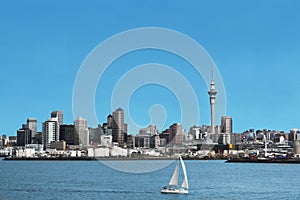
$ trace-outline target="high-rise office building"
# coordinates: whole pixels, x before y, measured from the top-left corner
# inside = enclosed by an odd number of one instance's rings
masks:
[[[149,125],[148,127],[140,129],[139,131],[139,135],[146,135],[150,136],[157,135],[158,133],[158,131],[155,125]]]
[[[81,117],[79,117],[74,121],[75,129],[75,133],[78,134],[79,138],[79,144],[86,146],[90,145],[89,144],[89,132],[87,122],[87,120]]]
[[[222,116],[221,121],[221,133],[227,133],[231,134],[233,132],[232,127],[232,117],[230,116]]]
[[[182,125],[179,123],[175,123],[169,127],[169,143],[172,145],[182,145],[183,143],[183,136]]]
[[[63,124],[63,111],[59,110],[51,112],[51,118],[57,118],[57,120],[60,126],[61,125]]]
[[[108,128],[112,128],[113,122],[113,116],[112,115],[108,115],[107,118],[107,126]]]
[[[118,142],[120,146],[124,144],[124,132],[125,134],[124,127],[124,113],[123,109],[119,108],[115,111],[114,111],[112,115],[113,119],[112,130],[113,142]]]
[[[33,118],[28,118],[27,121],[27,126],[32,132],[32,137],[35,137],[37,133],[37,119]]]
[[[112,131],[113,119],[112,115],[108,115],[107,118],[107,122],[105,123],[103,123],[102,130],[103,128],[103,133],[106,135],[112,135]]]
[[[63,111],[59,110],[51,112],[51,118],[56,119],[56,120],[58,124],[57,128],[58,138],[59,138],[60,131],[59,128],[60,130],[60,125],[64,124],[63,123]]]
[[[65,141],[67,145],[79,145],[79,137],[78,133],[75,132],[75,126],[73,125],[62,124],[64,125],[60,125],[60,131],[59,138],[60,142],[61,140]]]
[[[92,128],[90,127],[88,128],[89,132],[89,143],[95,145],[101,144],[100,143],[101,139],[101,135],[105,134],[104,133],[103,129],[99,123],[97,128]]]
[[[55,141],[59,141],[59,125],[57,119],[58,118],[51,118],[44,122],[43,121],[42,128],[42,142],[44,149],[49,149],[50,147],[51,142]]]
[[[24,125],[23,125],[21,129],[17,130],[17,146],[24,146],[28,144],[31,144],[32,136],[32,130],[28,128],[26,124]]]
[[[128,126],[128,124],[124,123],[123,137],[123,143],[127,143],[127,138],[128,134],[127,136],[128,130],[127,132]]]

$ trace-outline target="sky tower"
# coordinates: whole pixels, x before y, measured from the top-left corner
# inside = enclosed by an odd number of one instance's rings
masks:
[[[214,133],[215,132],[214,125],[215,127],[214,122],[214,109],[215,101],[217,93],[217,91],[215,89],[214,77],[213,72],[213,67],[212,70],[212,77],[210,86],[210,90],[208,92],[210,99],[211,116],[211,133]]]

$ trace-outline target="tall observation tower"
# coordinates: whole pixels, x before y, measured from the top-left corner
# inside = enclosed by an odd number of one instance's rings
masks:
[[[212,77],[210,86],[210,90],[208,92],[210,99],[211,116],[211,133],[214,133],[215,132],[214,127],[214,109],[215,101],[217,93],[217,91],[215,89],[214,77],[213,72],[213,68],[212,71]]]

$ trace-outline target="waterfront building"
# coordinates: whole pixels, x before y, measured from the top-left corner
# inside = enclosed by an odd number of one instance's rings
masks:
[[[138,135],[136,135],[135,140],[135,145],[136,147],[153,148],[158,148],[160,144],[160,139],[158,134],[158,130],[157,130],[155,125],[149,125],[148,127],[140,129]]]
[[[110,149],[105,147],[104,148],[103,147],[97,148],[96,148],[92,150],[94,151],[89,154],[94,154],[95,157],[109,157],[110,155]]]
[[[102,130],[103,128],[103,133],[106,135],[112,135],[113,118],[113,117],[112,115],[108,115],[107,118],[107,122],[105,123],[103,123]]]
[[[67,145],[79,145],[79,136],[77,132],[75,132],[75,125],[71,125],[63,124],[64,125],[60,125],[60,129],[59,140],[61,140],[65,141]]]
[[[210,90],[208,92],[210,100],[211,116],[211,133],[215,133],[214,126],[215,128],[214,117],[215,117],[214,114],[215,99],[216,99],[217,92],[215,88],[214,78],[213,75],[213,70],[212,73],[212,78],[210,86]]]
[[[114,146],[108,150],[110,150],[110,156],[115,157],[127,157],[128,155],[127,149],[124,149],[117,146]]]
[[[112,130],[113,142],[116,142],[120,144],[118,145],[123,145],[124,143],[124,132],[125,134],[124,127],[124,112],[122,108],[119,108],[113,112],[112,117],[113,117]]]
[[[59,130],[58,126],[59,126],[57,118],[49,118],[47,121],[43,122],[42,127],[42,142],[44,149],[49,149],[50,147],[51,142],[55,141],[59,141]]]
[[[169,129],[164,130],[160,135],[159,133],[160,141],[160,146],[164,146],[168,144],[169,142],[169,137],[170,133],[169,135]]]
[[[299,134],[300,133],[299,130],[300,129],[294,128],[290,130],[289,138],[290,139],[288,140],[294,142],[292,141],[297,140],[297,134]],[[299,139],[300,141],[300,136]]]
[[[279,133],[275,133],[273,139],[272,137],[272,141],[276,144],[285,144],[283,143],[287,140],[285,140],[285,135]]]
[[[16,146],[17,144],[17,136],[10,136],[8,137],[9,145],[10,146]]]
[[[194,125],[194,126],[190,128],[189,133],[189,134],[193,140],[198,140],[203,139],[202,132],[200,127],[196,125]]]
[[[79,117],[74,121],[75,129],[75,133],[78,134],[79,138],[79,144],[86,146],[89,145],[89,132],[87,122],[87,120],[81,117]]]
[[[103,129],[103,133],[106,135],[112,135],[112,127],[108,127],[107,124],[108,123],[103,123],[102,127]]]
[[[231,134],[233,132],[232,127],[232,117],[230,116],[222,116],[221,119],[221,133],[227,133]]]
[[[126,144],[127,148],[134,149],[135,147],[135,136],[131,134],[127,136],[127,143]]]
[[[295,140],[294,143],[294,153],[296,157],[299,157],[300,155],[300,140]]]
[[[221,144],[230,144],[231,139],[230,138],[232,134],[233,130],[232,129],[232,117],[230,116],[222,116],[221,119],[221,131],[219,135],[218,136],[218,143]]]
[[[182,125],[179,123],[175,123],[169,127],[169,143],[172,145],[179,145],[179,146],[183,144],[183,139],[184,135],[183,134]]]
[[[126,144],[127,142],[127,134],[128,130],[127,132],[128,128],[128,124],[124,123],[124,127],[123,136],[124,140],[123,138],[124,142],[122,143]]]
[[[52,112],[51,113],[51,118],[55,118],[56,119],[58,124],[57,128],[58,138],[59,136],[60,131],[59,128],[60,130],[60,125],[64,124],[63,123],[63,111],[59,110],[57,110]]]
[[[222,145],[230,144],[231,139],[230,138],[231,134],[227,133],[222,133],[218,135],[218,144],[224,144]]]
[[[163,147],[167,145],[168,143],[167,144],[167,139],[165,138],[160,138],[160,147]],[[161,136],[161,135],[160,134],[160,136]]]
[[[100,137],[101,141],[101,146],[106,147],[111,147],[112,145],[112,135],[103,135],[103,133]]]
[[[135,139],[135,147],[142,148],[140,147],[145,148],[150,148],[150,137],[144,136],[136,136]]]
[[[35,144],[42,144],[42,132],[36,132],[36,134],[33,138],[32,136],[32,143]]]
[[[113,124],[113,116],[112,115],[108,115],[107,118],[107,128],[112,128]]]
[[[32,137],[35,137],[37,133],[37,119],[33,118],[28,118],[27,120],[27,124],[28,128],[32,131]]]
[[[159,148],[160,144],[160,138],[158,134],[154,135],[151,135],[139,134],[134,137],[134,139],[135,147],[150,148]]]
[[[149,125],[148,127],[140,129],[139,131],[139,135],[146,135],[150,136],[157,135],[158,133],[158,131],[155,125]]]
[[[201,132],[204,134],[208,133],[211,129],[210,126],[206,125],[202,125],[201,128]]]
[[[100,124],[99,124],[97,128],[93,128],[89,127],[88,130],[89,128],[89,142],[90,144],[95,145],[100,144],[101,139],[101,135],[105,134],[104,133],[103,129]]]
[[[155,149],[159,148],[160,144],[160,138],[159,134],[156,134],[152,136],[150,142],[150,147],[153,148],[157,148]]]
[[[50,145],[50,149],[56,149],[57,150],[66,151],[66,141],[52,141]]]
[[[57,118],[58,124],[61,125],[63,124],[63,111],[59,110],[51,112],[51,118]]]
[[[216,128],[213,130],[215,130],[215,134],[220,134],[221,132],[221,126],[218,125],[214,127]]]
[[[9,142],[9,138],[4,134],[1,136],[0,145],[0,146],[5,147],[3,146],[7,146]]]
[[[32,136],[32,130],[28,128],[26,124],[24,125],[23,123],[22,129],[21,127],[18,131],[17,129],[17,146],[25,146],[27,144],[31,144]]]

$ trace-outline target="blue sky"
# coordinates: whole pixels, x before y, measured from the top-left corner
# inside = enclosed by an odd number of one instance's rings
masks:
[[[300,62],[300,1],[278,1],[187,1],[132,1],[128,2],[120,1],[30,1],[0,1],[0,85],[1,97],[0,134],[15,135],[17,130],[28,117],[37,118],[41,130],[41,123],[49,117],[51,111],[58,109],[63,110],[66,123],[73,123],[72,98],[73,86],[77,72],[86,56],[101,42],[113,35],[130,29],[144,27],[160,27],[172,29],[188,35],[204,47],[217,65],[223,79],[227,96],[227,115],[233,116],[235,132],[239,132],[249,128],[261,129],[265,128],[289,131],[290,128],[300,127],[300,90],[299,86]],[[153,61],[169,64],[180,70],[180,65],[185,65],[184,61],[163,52],[149,50],[128,55],[116,61],[105,77],[105,84],[96,94],[96,109],[99,122],[103,123],[111,111],[109,97],[111,87],[120,76],[132,67]],[[175,96],[165,88],[154,86],[146,86],[135,92],[130,103],[133,118],[143,125],[149,123],[148,111],[150,105],[162,102],[168,112],[167,126],[180,120]],[[209,124],[209,103],[206,84],[190,70],[180,72],[189,78],[197,93],[201,109],[200,124]],[[184,124],[185,129],[194,124]],[[121,71],[118,65],[124,66]]]

